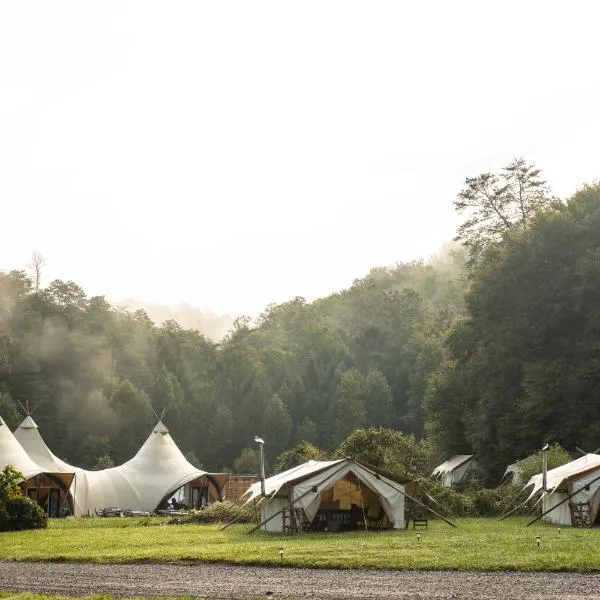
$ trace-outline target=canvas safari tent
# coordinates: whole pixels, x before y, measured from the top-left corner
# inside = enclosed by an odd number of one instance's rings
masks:
[[[445,487],[453,487],[464,479],[474,471],[478,470],[478,466],[474,455],[455,455],[435,468],[431,475],[433,479],[440,480]]]
[[[352,528],[359,521],[377,521],[386,517],[394,529],[405,528],[404,505],[405,483],[386,472],[351,458],[331,461],[309,461],[265,480],[265,498],[261,504],[261,520],[266,531],[285,531],[285,513],[290,507],[303,510],[308,522],[318,529],[338,530]],[[250,486],[245,495],[249,497],[246,503],[261,497],[261,481]]]
[[[72,488],[74,500],[74,512],[76,516],[92,514],[104,508],[117,507],[123,510],[152,512],[167,501],[176,491],[187,486],[187,495],[195,498],[203,496],[205,483],[210,480],[216,491],[215,495],[220,497],[220,485],[211,475],[195,467],[187,461],[173,440],[166,426],[159,420],[142,447],[132,459],[117,467],[96,471],[90,471],[69,465],[55,456],[48,448],[31,416],[27,416],[15,432],[15,436],[30,457],[47,468],[55,471],[76,473]]]
[[[21,486],[24,495],[36,500],[45,510],[50,517],[59,517],[67,508],[71,513],[73,510],[73,499],[69,491],[74,479],[74,469],[57,469],[52,465],[42,465],[30,457],[0,416],[0,470],[4,469],[7,465],[11,465],[25,476],[25,481]]]
[[[522,483],[522,470],[519,462],[517,462],[507,466],[502,478],[501,482],[505,484],[512,484],[517,485]]]
[[[542,509],[543,521],[560,525],[575,525],[580,523],[573,522],[577,507],[581,510],[583,504],[590,525],[599,520],[600,496],[600,455],[594,454],[587,454],[577,459],[559,467],[547,471],[546,478],[546,490],[543,490],[543,473],[536,474],[529,480],[525,487],[533,486],[529,495],[529,499],[539,492]]]

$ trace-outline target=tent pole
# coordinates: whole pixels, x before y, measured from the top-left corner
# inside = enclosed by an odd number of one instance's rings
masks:
[[[381,481],[386,484],[393,489],[424,508],[430,511],[452,527],[456,528],[458,526],[453,523],[434,510],[424,504],[390,483],[388,481],[384,481],[379,474],[372,470],[367,467],[362,463],[353,459],[353,462],[361,466],[374,475]]]
[[[426,492],[425,491],[425,496],[435,504],[440,507],[440,510],[445,510],[449,516],[455,519],[459,518],[455,514],[450,510],[446,507],[444,506],[438,501],[430,494]]]
[[[275,513],[265,520],[260,523],[249,531],[248,534],[252,533],[283,512],[286,509],[284,508]],[[328,477],[321,483],[321,487],[334,476],[343,471],[344,467],[347,467],[346,462],[341,468],[337,470]],[[299,501],[301,499],[307,495],[313,492],[313,489],[310,489],[296,499],[295,502]],[[317,490],[318,492],[318,487],[316,486]]]
[[[520,504],[515,507],[500,517],[499,516],[498,521],[502,521],[503,520],[524,506],[529,500],[529,498],[528,498]]]
[[[594,479],[583,486],[568,496],[560,502],[548,510],[544,512],[535,519],[530,522],[526,525],[528,527],[539,520],[544,516],[549,513],[580,492],[600,479],[600,475]]]
[[[364,528],[366,532],[368,530],[364,504],[364,499],[362,493],[361,483],[359,479],[358,481],[359,489],[361,500],[363,518]]]

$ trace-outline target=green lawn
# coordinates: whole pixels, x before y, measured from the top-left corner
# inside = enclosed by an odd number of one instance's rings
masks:
[[[48,530],[5,533],[0,534],[0,559],[110,562],[163,561],[195,561],[266,565],[355,568],[498,570],[574,570],[599,571],[600,530],[591,529],[558,528],[540,524],[525,528],[526,518],[508,519],[502,522],[492,519],[461,519],[456,530],[439,521],[430,521],[428,530],[421,530],[420,542],[412,529],[399,531],[303,534],[295,536],[258,532],[246,536],[249,526],[235,526],[220,532],[218,526],[198,525],[174,525],[141,526],[136,518],[51,520]],[[541,546],[537,546],[536,535],[541,535]],[[278,554],[282,546],[285,551],[282,559]]]

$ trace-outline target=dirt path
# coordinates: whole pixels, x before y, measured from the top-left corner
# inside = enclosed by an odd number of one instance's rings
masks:
[[[0,561],[0,591],[23,591],[80,595],[95,593],[122,595],[196,595],[208,598],[237,598],[260,597],[271,591],[274,598],[365,599],[379,598],[394,599],[488,599],[509,600],[516,599],[573,600],[600,598],[600,574],[558,573],[418,572],[380,571],[246,567],[204,564],[100,565],[65,563],[23,563]]]

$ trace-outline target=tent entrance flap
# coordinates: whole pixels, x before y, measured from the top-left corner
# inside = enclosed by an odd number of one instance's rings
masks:
[[[292,488],[291,497],[292,504],[298,508],[303,508],[309,521],[313,521],[319,509],[323,510],[323,494],[330,494],[333,502],[337,501],[339,510],[351,510],[353,502],[357,507],[365,506],[364,497],[366,492],[368,498],[376,497],[379,507],[368,507],[370,512],[376,510],[379,517],[381,507],[392,526],[397,529],[404,527],[404,496],[402,492],[384,484],[381,477],[379,479],[358,464],[349,462],[344,470],[333,480],[329,481],[326,486],[320,487],[324,474],[319,474],[296,485]],[[361,493],[363,490],[363,499],[359,501]]]
[[[351,513],[352,517],[350,521],[353,525],[356,520],[362,521],[366,519],[379,520],[383,517],[381,513],[383,508],[376,491],[372,489],[353,473],[349,472],[344,477],[321,492],[318,496],[305,510],[307,517],[311,520],[310,515],[314,513],[314,518],[320,518],[323,522],[332,514],[346,512]]]

